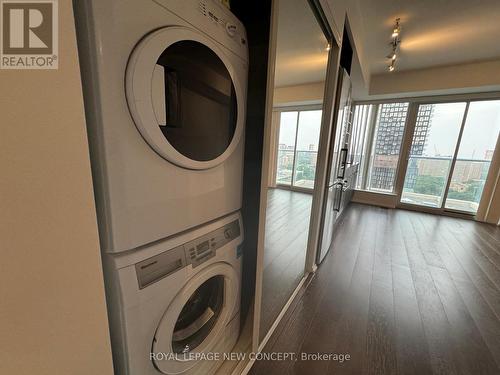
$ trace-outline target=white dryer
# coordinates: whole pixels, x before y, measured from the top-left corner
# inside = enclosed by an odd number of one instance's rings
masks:
[[[229,10],[215,0],[86,0],[74,2],[82,77],[102,249],[107,252],[118,252],[132,249],[195,227],[241,209],[244,132],[248,61],[245,31],[243,26]]]
[[[224,353],[229,353],[238,339],[240,319],[241,251],[243,236],[240,214],[236,213],[210,224],[157,243],[141,250],[118,254],[103,254],[107,280],[107,293],[115,371],[117,375],[213,374],[224,359]]]

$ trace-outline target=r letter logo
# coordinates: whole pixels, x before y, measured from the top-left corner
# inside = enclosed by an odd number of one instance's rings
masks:
[[[1,8],[1,34],[0,69],[58,69],[58,23],[57,0],[24,1],[16,0],[0,0]]]

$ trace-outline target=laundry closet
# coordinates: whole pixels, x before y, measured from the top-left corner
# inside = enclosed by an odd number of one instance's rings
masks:
[[[352,53],[341,58],[340,39],[320,1],[292,0],[250,4],[234,0],[229,7],[216,0],[170,0],[109,2],[93,1],[75,2],[75,17],[105,284],[115,373],[119,375],[198,374],[238,374],[248,372],[256,356],[265,345],[299,290],[329,249],[335,221],[340,220],[342,208],[348,204],[348,158],[350,111],[348,70],[338,68],[342,61],[352,61]],[[348,25],[342,40],[349,46]]]

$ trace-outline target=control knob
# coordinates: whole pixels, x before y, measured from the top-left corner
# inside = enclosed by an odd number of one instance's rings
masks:
[[[233,24],[228,22],[225,26],[227,34],[232,37],[234,37],[237,31],[237,26]]]

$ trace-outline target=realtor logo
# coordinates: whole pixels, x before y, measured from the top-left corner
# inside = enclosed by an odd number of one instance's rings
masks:
[[[1,28],[0,69],[58,69],[58,33],[57,0],[24,1],[20,0],[0,0],[1,8]]]

